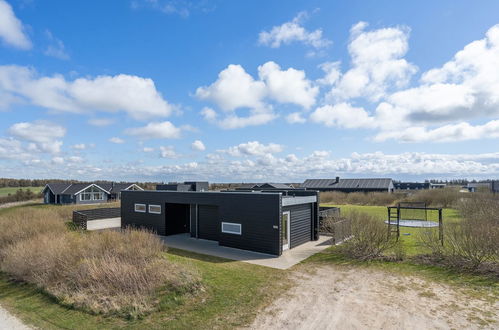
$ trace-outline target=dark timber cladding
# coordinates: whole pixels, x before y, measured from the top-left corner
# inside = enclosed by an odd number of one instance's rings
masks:
[[[282,251],[282,211],[290,211],[290,249],[309,241],[318,239],[318,193],[313,191],[285,192],[286,196],[281,192],[189,192],[167,191],[123,191],[122,195],[121,214],[123,227],[130,226],[149,228],[161,235],[166,235],[182,233],[190,233],[191,237],[218,241],[219,245],[277,255],[281,255]],[[151,207],[154,212],[149,212]]]

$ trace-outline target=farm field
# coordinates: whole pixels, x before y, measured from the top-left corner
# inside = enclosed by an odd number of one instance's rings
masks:
[[[44,188],[42,187],[36,187],[30,186],[32,187],[6,187],[0,188],[0,197],[6,196],[9,194],[14,194],[20,189],[27,191],[25,190],[30,190],[34,193],[39,193]]]

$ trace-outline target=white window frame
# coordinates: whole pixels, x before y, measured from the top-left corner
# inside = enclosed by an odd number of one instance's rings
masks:
[[[239,223],[223,222],[221,224],[221,229],[222,233],[233,234],[238,235],[242,235],[242,224]],[[224,224],[239,226],[239,232],[232,231],[228,230],[224,230]]]
[[[161,214],[161,205],[151,204],[149,204],[148,207],[148,212],[154,214]],[[159,208],[159,212],[151,211],[151,207],[157,207]]]
[[[147,207],[147,205],[146,204],[136,203],[134,205],[134,211],[137,212],[142,213],[146,213]],[[139,210],[138,211],[137,206],[143,206],[144,208],[144,210]]]

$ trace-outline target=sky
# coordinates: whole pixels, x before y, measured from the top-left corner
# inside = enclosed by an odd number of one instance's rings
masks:
[[[207,180],[214,182],[301,182],[307,178],[388,177],[399,180],[499,178],[499,1],[451,1],[201,1],[138,0],[108,1],[0,0],[0,177],[25,178],[54,178],[83,180],[158,181]]]

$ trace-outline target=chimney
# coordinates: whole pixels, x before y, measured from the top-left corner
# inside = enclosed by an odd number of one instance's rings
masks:
[[[335,183],[339,183],[340,178],[338,175],[335,179]]]

